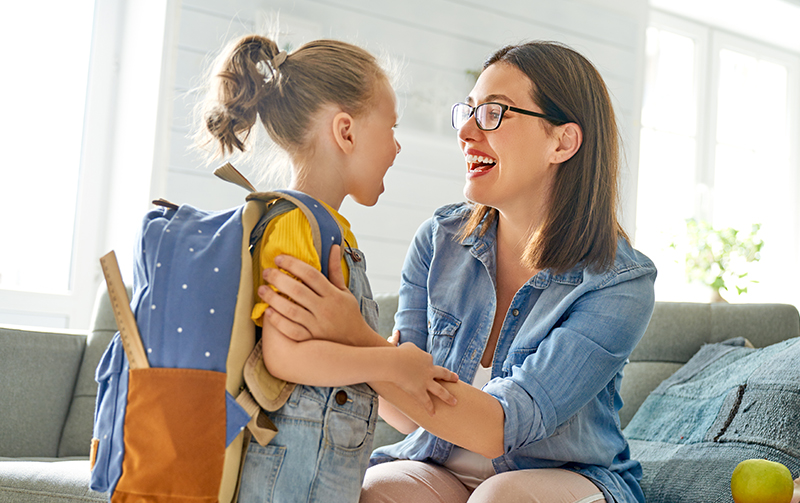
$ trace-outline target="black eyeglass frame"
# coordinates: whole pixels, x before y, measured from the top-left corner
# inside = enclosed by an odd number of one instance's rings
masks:
[[[467,122],[471,117],[476,117],[476,124],[479,129],[485,131],[492,131],[498,129],[506,112],[510,111],[540,118],[547,120],[555,125],[562,125],[568,122],[564,120],[548,115],[519,108],[496,102],[487,102],[473,107],[466,103],[460,102],[453,105],[451,109],[451,126],[456,130],[461,129],[455,125],[455,113],[456,107],[462,106],[466,106],[471,109],[470,113],[467,117]],[[496,126],[492,128],[485,128],[477,119],[475,112],[477,109],[486,105],[498,105],[501,109],[501,114]]]

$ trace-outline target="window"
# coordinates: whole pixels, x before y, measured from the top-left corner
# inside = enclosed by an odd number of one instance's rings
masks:
[[[654,259],[660,271],[656,287],[658,300],[708,301],[708,289],[687,285],[682,258],[687,219],[705,220],[717,228],[734,228],[748,234],[753,224],[761,224],[758,236],[764,241],[760,260],[751,267],[748,278],[759,282],[750,284],[746,295],[736,296],[736,290],[721,293],[728,301],[800,303],[800,296],[793,287],[800,278],[797,270],[800,263],[800,184],[797,137],[800,118],[800,55],[664,14],[656,14],[647,30],[645,87],[640,138],[640,156],[636,246]]]
[[[71,2],[44,0],[37,4],[36,28],[32,32],[30,23],[20,21],[31,17],[30,5],[18,1],[5,6],[0,35],[8,77],[0,80],[0,92],[5,97],[3,129],[5,164],[3,182],[0,186],[0,211],[3,233],[3,245],[0,250],[0,322],[62,327],[69,326],[68,303],[63,300],[73,296],[74,280],[76,220],[81,171],[81,152],[95,4],[94,0],[78,0]]]
[[[47,16],[37,16],[36,31],[32,32],[29,24],[18,22],[30,15],[30,6],[20,2],[10,4],[5,10],[0,34],[2,46],[7,48],[5,66],[18,78],[5,78],[0,81],[0,91],[6,98],[4,128],[10,128],[2,137],[14,139],[5,152],[8,169],[0,193],[0,212],[4,221],[4,246],[0,247],[0,288],[58,292],[69,291],[69,281],[87,81],[93,18],[94,0],[67,2],[51,0],[38,3]],[[45,246],[41,238],[44,233],[55,246]]]

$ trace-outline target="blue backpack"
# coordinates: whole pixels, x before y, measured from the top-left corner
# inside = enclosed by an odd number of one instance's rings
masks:
[[[236,501],[240,468],[251,436],[265,446],[277,431],[263,410],[276,411],[286,400],[295,386],[271,377],[264,366],[255,326],[250,317],[254,299],[252,251],[272,218],[298,207],[311,223],[313,240],[326,276],[331,244],[341,244],[341,231],[335,219],[318,201],[297,191],[284,190],[249,194],[244,205],[222,212],[203,211],[188,205],[177,206],[163,201],[145,216],[136,246],[133,297],[127,310],[127,295],[120,296],[121,279],[106,278],[116,312],[133,314],[126,323],[124,314],[117,317],[119,328],[97,367],[98,394],[91,451],[91,490],[109,493],[111,502],[146,501],[169,502],[231,502]],[[235,182],[254,191],[247,181]]]

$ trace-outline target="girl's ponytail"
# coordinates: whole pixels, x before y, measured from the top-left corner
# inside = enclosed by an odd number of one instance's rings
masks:
[[[204,114],[205,127],[219,146],[221,155],[233,153],[234,149],[244,151],[246,141],[263,105],[262,101],[275,90],[280,65],[286,57],[286,53],[279,51],[277,44],[268,38],[256,35],[251,35],[242,38],[232,44],[220,58],[211,91],[213,104],[209,106]]]
[[[281,51],[274,41],[259,35],[248,35],[233,42],[221,55],[211,78],[211,89],[202,110],[202,133],[206,138],[205,144],[216,143],[222,156],[246,149],[245,144],[258,117],[273,141],[290,155],[294,156],[314,146],[308,134],[312,120],[323,106],[332,104],[355,116],[368,110],[378,81],[387,77],[375,58],[365,50],[351,44],[334,40],[318,40],[305,44],[290,54]]]

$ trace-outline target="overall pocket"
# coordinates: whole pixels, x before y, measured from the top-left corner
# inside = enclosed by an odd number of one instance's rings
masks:
[[[342,453],[353,452],[363,449],[367,443],[367,448],[371,451],[371,443],[377,418],[377,395],[366,383],[338,388],[332,388],[330,399],[326,407],[325,418],[325,435],[326,443]]]
[[[263,501],[268,502],[273,501],[276,484],[286,453],[287,448],[283,446],[271,445],[262,446],[253,441],[249,444],[241,477],[241,482],[238,500],[244,502]]]

